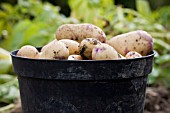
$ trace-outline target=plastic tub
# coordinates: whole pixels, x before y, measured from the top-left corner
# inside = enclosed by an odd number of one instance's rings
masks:
[[[133,59],[111,60],[103,60],[99,61],[91,60],[73,61],[67,60],[56,60],[34,59],[23,58],[16,56],[17,51],[14,51],[11,53],[14,70],[18,76],[20,91],[22,106],[23,113],[143,113],[145,94],[147,84],[148,74],[152,71],[152,67],[154,55],[152,52],[150,55],[139,58]]]

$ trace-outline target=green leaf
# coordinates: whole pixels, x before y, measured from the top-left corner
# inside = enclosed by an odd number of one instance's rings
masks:
[[[170,45],[164,41],[163,40],[154,38],[154,44],[157,45],[158,45],[169,51],[170,49]],[[160,48],[160,47],[159,46],[159,48]]]
[[[9,87],[7,88],[9,89],[5,89],[4,87],[5,95],[4,93],[3,98],[0,99],[1,102],[8,103],[15,102],[13,101],[19,97],[19,92],[18,88],[12,85]]]
[[[165,68],[161,69],[161,74],[158,79],[157,81],[161,83],[161,84],[166,86],[166,87],[170,88],[170,78],[169,74],[170,72],[169,68]]]
[[[0,102],[7,103],[15,102],[13,101],[19,97],[19,95],[18,82],[16,78],[10,81],[0,85]]]
[[[160,74],[160,69],[155,67],[154,66],[151,74],[149,74],[149,83],[152,84],[156,83],[157,79],[158,76],[159,78]]]
[[[3,84],[10,81],[14,79],[14,76],[13,75],[5,74],[0,74],[0,84]]]
[[[10,46],[10,50],[19,49],[17,48],[21,47],[22,44],[23,46],[25,35],[25,31],[30,27],[31,23],[32,22],[28,20],[24,20],[22,21],[21,21],[15,25],[13,31],[12,32],[12,36],[10,42],[11,42]],[[30,31],[33,32],[35,31]]]
[[[150,6],[147,0],[137,0],[136,3],[137,11],[146,17],[150,17],[151,15],[151,11]]]
[[[41,32],[43,28],[48,28],[48,25],[44,23],[40,22],[35,24],[33,23],[31,24],[25,32],[24,36],[23,40],[24,39],[23,41],[23,45],[34,43],[34,45],[38,46],[41,45],[41,46],[49,39],[46,39],[46,36],[43,36],[43,32]]]
[[[0,60],[10,60],[11,58],[10,53],[6,50],[0,47]]]
[[[161,7],[160,9],[156,11],[159,16],[157,17],[160,22],[167,28],[170,30],[170,11],[169,13],[170,9],[170,6],[163,6],[165,7]],[[154,13],[155,13],[155,12],[154,11]]]
[[[159,57],[155,59],[155,62],[159,64],[170,63],[170,54],[166,54],[166,55],[159,56]]]
[[[88,1],[89,0],[69,0],[69,5],[72,11],[71,14],[71,16],[76,18],[84,22],[93,23],[94,19],[98,14],[99,12],[98,13],[98,8],[92,6]]]
[[[7,17],[7,14],[3,11],[0,10],[0,19],[3,19]]]
[[[1,6],[2,9],[9,14],[13,13],[14,10],[13,9],[12,5],[7,3],[3,3]]]
[[[8,60],[0,60],[0,74],[5,74],[9,72],[12,65],[12,62]]]

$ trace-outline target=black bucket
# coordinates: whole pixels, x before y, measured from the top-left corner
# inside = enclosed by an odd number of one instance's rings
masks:
[[[12,56],[12,60],[15,72],[18,76],[21,97],[22,107],[23,113],[143,113],[145,94],[147,84],[148,74],[152,71],[152,67],[154,55],[152,52],[150,55],[139,58],[133,59],[111,60],[103,60],[99,61],[89,60],[78,61],[64,60],[56,60],[34,59],[22,58],[16,56],[17,51],[13,51],[11,54]]]

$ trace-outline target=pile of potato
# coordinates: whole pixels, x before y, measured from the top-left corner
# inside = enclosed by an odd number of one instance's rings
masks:
[[[107,41],[105,33],[98,27],[94,25],[90,24],[64,24],[57,29],[56,35],[56,39],[46,45],[39,51],[34,47],[30,45],[23,46],[18,52],[17,55],[18,56],[36,59],[49,59],[64,60],[68,59],[69,60],[112,60],[123,59],[136,58],[148,55],[149,54],[153,51],[153,41],[151,35],[144,31],[140,30],[130,32],[116,36]]]

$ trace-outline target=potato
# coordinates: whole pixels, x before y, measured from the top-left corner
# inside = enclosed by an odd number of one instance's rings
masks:
[[[98,27],[92,24],[85,23],[83,24],[65,24],[59,27],[56,32],[56,39],[60,40],[61,39],[69,39],[74,40],[80,42],[83,40],[83,39],[92,37],[95,38],[104,43],[106,40],[106,36],[104,32]]]
[[[70,55],[68,58],[68,60],[83,60],[82,56],[80,55]]]
[[[135,51],[131,51],[127,53],[125,57],[128,59],[131,58],[137,58],[142,57],[142,55]]]
[[[61,39],[63,40],[58,40],[66,44],[67,48],[68,46],[69,54],[71,55],[75,54],[79,54],[79,43],[73,40],[67,39]]]
[[[97,45],[93,48],[92,53],[92,59],[95,60],[110,60],[119,59],[119,56],[116,50],[111,46],[107,44],[102,43],[102,44]]]
[[[51,42],[44,47],[46,48],[43,48],[40,55],[40,59],[59,59],[60,60],[67,59],[69,55],[69,51],[64,43],[63,43],[59,41],[55,40]]]
[[[44,51],[45,48],[51,44],[49,43],[52,43],[58,40],[56,39],[54,39],[54,40],[50,42],[44,46],[42,47],[41,52]]]
[[[92,38],[87,38],[83,40],[82,41],[80,44],[80,56],[81,54],[84,58],[88,59],[92,59],[92,51],[94,47],[98,44],[101,44],[101,42],[96,39]]]
[[[148,55],[152,50],[153,52],[153,42],[151,34],[150,36],[147,32],[140,30],[136,30],[138,31],[134,31],[119,35],[114,37],[107,42],[110,45],[114,48],[121,54],[124,56],[130,51],[135,51],[139,53],[144,56],[144,55]]]
[[[39,58],[39,54],[38,50],[34,47],[30,45],[26,45],[22,47],[21,47],[17,53],[17,57],[18,56],[29,58],[33,58],[34,59]]]

